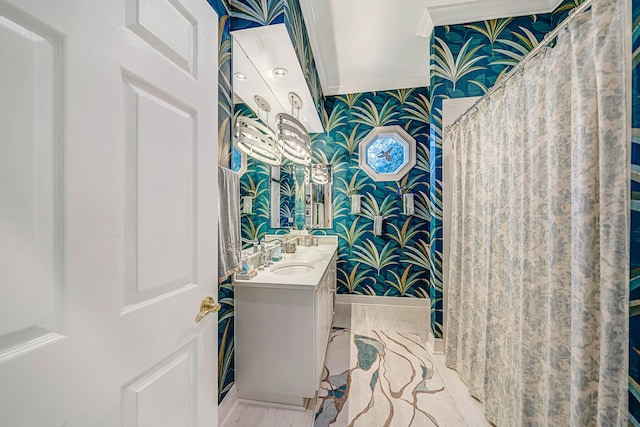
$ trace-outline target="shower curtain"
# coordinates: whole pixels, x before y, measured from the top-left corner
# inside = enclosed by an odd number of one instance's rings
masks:
[[[590,10],[575,18],[558,37],[556,47],[544,49],[499,89],[446,133],[454,147],[455,167],[451,255],[446,333],[446,365],[458,371],[472,394],[484,403],[487,419],[498,426],[622,426],[627,424],[628,324],[629,149],[625,78],[625,9],[623,0],[596,0]]]

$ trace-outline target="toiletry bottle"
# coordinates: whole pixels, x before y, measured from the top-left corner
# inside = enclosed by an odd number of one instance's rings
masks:
[[[247,258],[243,258],[241,266],[241,270],[243,275],[247,275],[249,271],[250,267],[250,264]]]

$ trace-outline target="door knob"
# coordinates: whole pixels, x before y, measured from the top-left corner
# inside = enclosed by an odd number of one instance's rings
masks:
[[[217,312],[221,309],[221,305],[215,302],[214,298],[210,296],[203,298],[200,307],[200,311],[196,317],[194,322],[198,323],[207,315],[212,313]]]

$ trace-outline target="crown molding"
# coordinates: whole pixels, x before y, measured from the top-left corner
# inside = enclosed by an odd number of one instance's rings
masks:
[[[328,82],[326,66],[327,62],[326,59],[330,56],[325,53],[323,48],[319,41],[321,37],[313,0],[299,0],[299,3],[307,31],[308,39],[310,43],[311,51],[315,60],[316,67],[321,87],[323,90],[323,95],[328,95],[325,90],[328,86]]]
[[[425,74],[398,78],[388,78],[376,80],[339,83],[329,82],[329,75],[338,73],[329,73],[330,66],[335,66],[335,53],[328,51],[325,44],[319,42],[324,38],[334,40],[321,32],[314,0],[300,0],[300,5],[304,18],[322,89],[325,96],[365,92],[389,90],[418,87],[428,87],[430,83],[429,72],[429,64],[425,64]],[[452,5],[445,3],[427,8],[425,13],[429,13],[434,26],[461,24],[459,16],[468,16],[469,8],[476,4],[476,0]],[[465,20],[469,23],[489,19],[505,18],[504,5],[513,0],[494,0],[488,2],[488,6],[484,6],[479,13]],[[540,6],[528,8],[519,12],[516,16],[552,13],[564,0],[548,0]],[[429,30],[421,25],[417,32]],[[440,18],[436,17],[440,11]],[[446,11],[446,15],[442,12]]]
[[[562,4],[563,0],[549,0],[550,6],[550,10],[546,13],[551,13]]]
[[[435,27],[430,13],[428,8],[425,8],[419,25],[417,30],[416,35],[427,38],[431,36]]]
[[[548,0],[546,5],[535,7],[529,7],[518,11],[517,14],[510,14],[505,16],[504,8],[505,0],[495,0],[486,2],[478,13],[469,15],[470,3],[466,2],[452,5],[446,4],[428,7],[435,26],[450,25],[456,25],[493,19],[498,19],[508,17],[513,17],[552,13],[562,2],[562,0]],[[465,16],[465,23],[460,23],[460,16]]]
[[[333,95],[339,95],[353,93],[358,93],[379,91],[392,90],[407,88],[412,88],[429,87],[430,83],[429,74],[418,75],[401,78],[392,78],[367,81],[363,81],[327,86],[324,90],[324,94],[328,96]],[[428,63],[425,68],[428,68]]]

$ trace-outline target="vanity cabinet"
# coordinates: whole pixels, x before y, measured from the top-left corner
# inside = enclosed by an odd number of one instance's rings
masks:
[[[302,278],[298,284],[291,279],[278,283],[268,272],[261,280],[260,275],[250,281],[235,282],[235,366],[236,384],[239,398],[287,405],[304,406],[306,398],[314,398],[319,387],[333,318],[336,289],[336,250],[325,252],[322,261],[313,264],[322,270],[314,276],[313,283],[305,283]]]
[[[336,267],[336,259],[334,255],[331,261],[328,268],[319,285],[314,298],[314,311],[316,316],[315,329],[316,333],[315,358],[314,367],[316,370],[316,377],[318,381],[316,388],[320,383],[324,365],[327,346],[332,326],[333,316],[335,309],[336,281],[337,274]]]

